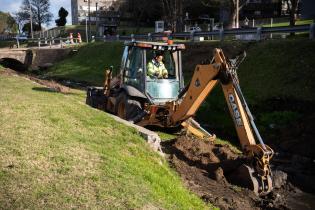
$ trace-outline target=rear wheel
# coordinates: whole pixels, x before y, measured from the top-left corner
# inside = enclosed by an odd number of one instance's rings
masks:
[[[105,97],[103,89],[98,88],[90,87],[87,91],[86,103],[94,108],[96,108],[100,109],[105,110],[106,101],[106,97]]]
[[[134,99],[129,96],[124,92],[121,92],[117,99],[118,103],[117,110],[117,115],[121,118],[129,121],[133,121],[134,118],[140,114],[141,114],[142,111],[141,104],[140,102]]]

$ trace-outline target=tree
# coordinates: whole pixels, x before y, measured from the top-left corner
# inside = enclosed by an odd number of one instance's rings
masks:
[[[31,34],[31,26],[30,22],[26,22],[28,23],[25,23],[22,29],[23,32],[28,32],[26,33]],[[39,31],[41,30],[38,24],[34,23],[33,24],[33,31]]]
[[[162,6],[164,14],[164,20],[167,20],[168,24],[171,28],[172,31],[175,32],[182,29],[183,19],[183,0],[162,0]]]
[[[5,33],[3,32],[12,33],[18,32],[17,31],[18,28],[15,20],[10,14],[11,13],[5,13],[0,11],[0,33]]]
[[[23,14],[22,17],[26,18],[23,20],[26,21],[30,19],[30,14],[32,11],[33,21],[33,22],[37,24],[41,31],[42,25],[42,24],[47,23],[48,25],[52,18],[52,14],[49,11],[50,5],[50,1],[48,0],[23,0],[22,4],[18,13]]]
[[[28,22],[25,20],[29,20],[28,18],[28,14],[26,14],[22,12],[18,12],[14,14],[14,18],[18,26],[18,30],[20,34],[23,30],[22,29],[26,22]]]
[[[295,24],[295,22],[297,18],[298,8],[300,0],[284,0],[284,3],[288,5],[287,6],[290,16],[290,26],[294,26]]]
[[[136,27],[136,32],[138,32],[142,23],[147,23],[160,18],[159,15],[161,10],[161,6],[159,1],[138,0],[125,0],[120,7],[121,11],[127,16],[131,17]]]
[[[55,20],[56,25],[59,26],[65,26],[67,22],[66,17],[68,16],[68,12],[65,8],[61,7],[58,13],[59,17],[59,19]]]
[[[201,0],[202,4],[207,7],[219,7],[228,9],[230,16],[229,15],[229,20],[227,26],[229,28],[233,28],[236,26],[237,10],[237,6],[239,11],[250,1],[246,0],[222,0],[224,1],[216,0]],[[239,5],[237,5],[237,2],[239,2]]]

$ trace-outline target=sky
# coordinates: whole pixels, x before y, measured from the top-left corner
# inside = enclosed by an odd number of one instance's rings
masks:
[[[71,24],[71,0],[50,0],[50,5],[51,3],[50,10],[50,11],[53,15],[53,19],[48,27],[48,28],[56,26],[54,20],[58,18],[58,12],[60,8],[60,7],[64,7],[69,13],[68,17],[67,18],[67,24]],[[13,13],[18,11],[23,0],[0,0],[0,11]]]

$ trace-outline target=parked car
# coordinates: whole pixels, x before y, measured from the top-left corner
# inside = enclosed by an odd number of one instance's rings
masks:
[[[25,35],[19,34],[21,35],[18,35],[14,38],[21,40],[28,40],[28,37]]]
[[[201,15],[198,17],[198,19],[203,20],[210,20],[210,19],[209,15],[205,14]]]
[[[220,23],[218,23],[214,25],[213,30],[214,31],[218,31],[222,28],[222,24]]]
[[[200,27],[196,26],[192,26],[194,27],[190,27],[189,30],[191,32],[198,32],[202,31]]]

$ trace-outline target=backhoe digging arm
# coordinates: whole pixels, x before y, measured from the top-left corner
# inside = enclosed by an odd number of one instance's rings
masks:
[[[214,49],[214,56],[210,64],[201,65],[197,65],[193,76],[188,88],[183,96],[176,101],[175,109],[173,113],[170,117],[171,122],[175,124],[179,122],[190,132],[199,137],[207,137],[216,138],[206,131],[195,121],[192,118],[202,103],[218,82],[221,84],[229,110],[235,126],[240,143],[245,154],[251,163],[251,166],[244,165],[242,171],[243,171],[239,177],[240,182],[245,182],[247,187],[251,188],[255,193],[260,195],[269,193],[272,189],[271,172],[269,162],[273,155],[273,151],[269,146],[265,145],[257,129],[250,111],[240,88],[236,72],[237,66],[227,61],[221,49]],[[259,143],[257,145],[256,141],[257,139]]]

